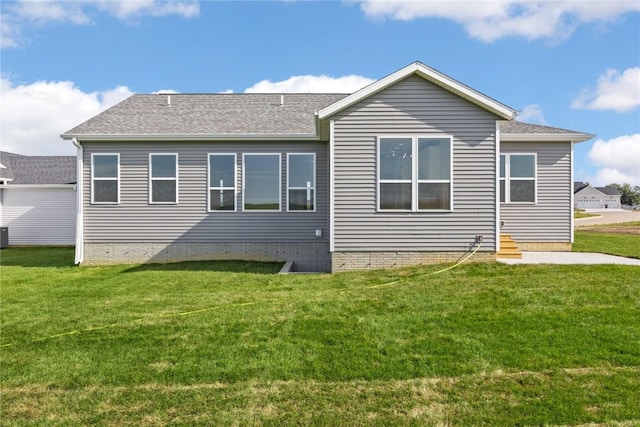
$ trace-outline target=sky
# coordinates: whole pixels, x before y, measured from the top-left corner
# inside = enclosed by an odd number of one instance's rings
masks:
[[[29,155],[75,155],[75,147],[58,136],[134,93],[352,92],[417,60],[521,112],[517,120],[595,134],[593,140],[575,145],[574,178],[600,187],[614,182],[640,185],[640,0],[624,1],[521,1],[504,0],[456,1],[432,0],[324,1],[179,1],[137,0],[1,1],[0,6],[0,150]]]

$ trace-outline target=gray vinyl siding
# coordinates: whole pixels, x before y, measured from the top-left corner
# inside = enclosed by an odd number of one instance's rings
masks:
[[[327,144],[320,142],[184,142],[179,143],[161,142],[111,142],[105,143],[91,142],[84,144],[83,194],[84,200],[84,238],[86,243],[145,243],[164,242],[168,243],[251,242],[326,242],[328,222],[328,187]],[[242,212],[242,153],[281,153],[282,189],[281,212]],[[316,212],[286,212],[286,154],[288,153],[316,153]],[[237,153],[237,212],[207,212],[207,177],[208,153]],[[149,153],[164,153],[178,153],[178,171],[179,203],[175,205],[149,204],[148,183]],[[91,153],[120,153],[120,205],[101,205],[91,204]],[[315,237],[315,229],[323,229],[323,238]]]
[[[518,242],[571,242],[571,216],[573,212],[571,201],[572,184],[571,179],[571,142],[501,142],[500,153],[537,153],[537,204],[501,204],[501,220],[503,224],[501,232],[511,234],[512,239]]]
[[[476,235],[484,236],[483,250],[495,250],[496,238],[496,144],[495,140],[496,116],[453,94],[416,76],[411,76],[334,116],[334,186],[335,190],[334,231],[334,251],[465,251],[471,248]],[[416,212],[398,213],[376,212],[376,137],[387,135],[428,135],[432,133],[445,134],[453,136],[453,212]]]
[[[11,188],[2,188],[2,226],[9,227],[9,245],[73,245],[75,241],[76,203],[76,190],[72,184],[65,188],[26,188],[18,186]]]

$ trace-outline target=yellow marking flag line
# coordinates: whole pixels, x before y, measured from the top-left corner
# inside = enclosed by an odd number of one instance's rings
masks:
[[[32,342],[42,341],[47,339],[49,338],[53,338],[70,335],[76,334],[80,333],[80,331],[76,331],[78,330],[74,331],[63,333],[41,338],[32,340]]]
[[[368,289],[372,289],[381,287],[395,284],[399,281],[393,281],[391,282],[385,283],[368,287],[366,288]]]
[[[201,313],[227,307],[235,307],[246,306],[255,304],[255,302],[247,302],[249,303],[230,304],[212,307],[173,314],[167,314],[132,320],[131,322],[126,322],[128,323],[146,320],[155,318],[168,317],[184,316]],[[127,323],[115,323],[103,326],[94,327],[62,333],[34,339],[28,342],[38,342],[50,339],[77,334],[81,332],[90,332],[124,325]],[[0,348],[15,345],[15,343],[1,344]]]
[[[245,306],[255,304],[255,302],[251,302],[247,303],[231,304],[212,307],[191,311],[174,314],[168,314],[153,316],[149,318],[154,318],[184,316],[210,311],[225,307],[238,306]],[[49,336],[32,340],[29,342],[37,342],[58,337],[92,331],[118,326],[123,324],[114,323],[109,325],[99,327],[89,328],[79,331],[73,331]],[[457,267],[465,262],[479,250],[482,245],[481,241],[472,253],[457,263],[451,266],[431,273],[429,275],[439,274]],[[372,289],[396,284],[399,281],[395,281],[368,287],[365,289]],[[14,345],[16,343],[0,344],[0,348]],[[147,318],[133,320],[136,321],[148,320],[148,318]]]

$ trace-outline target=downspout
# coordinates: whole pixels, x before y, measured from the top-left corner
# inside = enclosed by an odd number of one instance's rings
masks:
[[[574,143],[572,140],[570,143],[571,147],[570,152],[570,207],[569,211],[570,215],[570,243],[573,244],[574,242],[574,225],[575,227],[574,218],[574,189],[573,185],[574,179]]]
[[[83,262],[84,253],[83,238],[83,148],[76,138],[72,138],[72,142],[77,148],[77,190],[76,223],[75,250],[75,258],[74,263],[77,265]]]
[[[328,146],[329,146],[329,224],[329,251],[332,255],[335,250],[335,162],[334,157],[335,155],[334,138],[335,127],[333,118],[330,122],[330,130]]]
[[[496,253],[500,252],[500,243],[501,221],[501,215],[500,208],[501,210],[500,197],[500,164],[501,136],[500,129],[501,121],[496,120],[495,127],[496,150],[495,165],[495,181],[496,189],[495,193],[496,201],[496,217],[495,228],[496,232],[495,239],[495,249]]]

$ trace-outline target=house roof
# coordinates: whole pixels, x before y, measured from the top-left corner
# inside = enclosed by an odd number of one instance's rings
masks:
[[[5,152],[0,152],[0,163],[5,167],[0,169],[0,179],[9,181],[11,185],[45,185],[68,184],[75,184],[77,180],[76,173],[76,156],[28,156]]]
[[[323,120],[374,94],[383,90],[401,80],[415,74],[434,84],[435,84],[505,119],[510,120],[515,118],[517,112],[513,109],[469,87],[434,69],[427,66],[417,61],[359,90],[337,102],[322,109],[319,113],[319,118]]]
[[[615,196],[621,195],[621,194],[616,188],[608,186],[604,186],[606,187],[595,187],[596,189],[606,195],[610,195]]]
[[[77,138],[82,141],[133,140],[189,140],[240,139],[245,140],[296,139],[325,139],[328,132],[328,118],[356,103],[412,75],[416,75],[477,105],[505,120],[501,125],[501,139],[505,141],[566,141],[579,142],[591,139],[594,135],[558,128],[512,121],[516,114],[515,110],[419,62],[415,62],[351,94],[321,94],[317,93],[263,94],[136,94],[61,135],[63,139]]]
[[[506,141],[565,141],[580,142],[587,141],[596,135],[555,127],[531,124],[514,120],[502,122],[500,126],[501,136],[501,140]]]
[[[14,179],[14,176],[11,167],[9,157],[12,153],[0,152],[0,181],[10,181]]]
[[[577,181],[573,183],[573,189],[574,193],[575,193],[588,186],[589,184],[583,182]]]
[[[62,138],[97,139],[102,136],[112,139],[116,138],[129,139],[156,137],[163,138],[179,137],[216,138],[240,138],[244,139],[259,138],[317,138],[316,118],[314,114],[324,107],[344,98],[347,94],[297,94],[138,94],[130,97],[120,103],[63,134]]]

